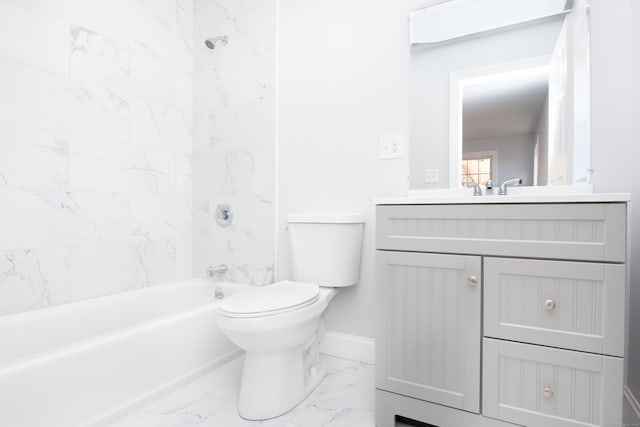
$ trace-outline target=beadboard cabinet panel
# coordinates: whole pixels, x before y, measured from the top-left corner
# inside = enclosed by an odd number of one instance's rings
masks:
[[[529,426],[559,427],[582,426],[621,426],[623,359],[600,355],[485,338],[483,342],[484,373],[483,378],[483,415]]]
[[[484,332],[485,336],[616,356],[624,357],[625,285],[625,265],[615,264],[564,262],[556,261],[485,257],[484,262]]]
[[[376,348],[377,386],[386,390],[473,412],[479,412],[480,379],[481,271],[481,257],[377,251],[377,290],[381,316],[378,327],[379,333]]]
[[[377,248],[381,249],[464,254],[478,254],[498,256],[512,256],[591,261],[624,262],[626,251],[626,229],[618,225],[626,223],[626,205],[621,203],[585,203],[581,204],[521,204],[469,205],[383,205],[377,207]]]

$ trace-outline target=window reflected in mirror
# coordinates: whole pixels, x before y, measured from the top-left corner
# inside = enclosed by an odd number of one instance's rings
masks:
[[[495,163],[494,159],[495,155],[494,153],[467,153],[462,161],[462,182],[471,181],[485,188],[488,181],[493,181],[492,167]]]

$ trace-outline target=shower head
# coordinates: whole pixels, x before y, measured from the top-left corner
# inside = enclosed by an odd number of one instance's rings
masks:
[[[225,34],[224,36],[216,36],[205,40],[205,44],[208,48],[213,50],[216,46],[219,41],[222,45],[226,45],[228,42],[228,38]]]

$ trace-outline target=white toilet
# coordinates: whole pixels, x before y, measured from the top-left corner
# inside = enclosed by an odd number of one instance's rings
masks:
[[[238,410],[243,419],[258,420],[272,418],[286,413],[302,401],[324,378],[326,370],[318,358],[318,345],[323,329],[321,317],[338,288],[355,285],[359,279],[359,274],[364,216],[356,214],[289,214],[287,218],[289,234],[292,281],[283,281],[232,296],[221,303],[220,328],[232,341],[246,352],[238,405]]]

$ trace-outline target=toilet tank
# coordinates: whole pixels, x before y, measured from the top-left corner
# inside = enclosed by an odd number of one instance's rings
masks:
[[[358,281],[359,277],[364,221],[364,215],[341,213],[296,213],[287,215],[289,238],[289,250],[291,266],[291,280],[305,282],[334,287],[343,287],[355,285]]]

